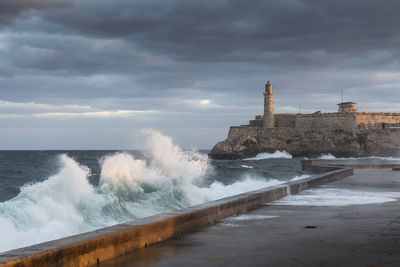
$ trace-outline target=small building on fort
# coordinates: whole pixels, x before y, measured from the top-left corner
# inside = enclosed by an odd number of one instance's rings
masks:
[[[355,102],[347,102],[339,103],[337,112],[329,113],[317,112],[310,114],[274,114],[274,94],[271,82],[269,81],[265,84],[264,97],[264,114],[256,116],[254,120],[250,120],[248,125],[234,126],[230,127],[227,139],[216,144],[208,155],[212,158],[221,159],[236,159],[250,157],[262,152],[286,151],[294,156],[316,156],[329,153],[335,156],[400,156],[400,113],[374,113],[358,112]]]

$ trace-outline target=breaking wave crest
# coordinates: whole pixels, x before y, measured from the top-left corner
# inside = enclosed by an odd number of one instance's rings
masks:
[[[330,154],[325,154],[320,156],[316,159],[327,160],[331,160],[336,159],[336,157]]]
[[[138,159],[128,153],[117,153],[103,158],[99,186],[94,186],[87,181],[91,171],[64,154],[59,156],[62,166],[58,174],[50,177],[45,181],[23,186],[19,195],[12,199],[0,204],[0,235],[3,239],[0,243],[0,251],[4,251],[92,230],[163,212],[189,206],[281,183],[284,181],[259,179],[250,176],[244,177],[232,184],[226,185],[215,181],[210,185],[204,186],[204,178],[213,171],[207,156],[199,153],[195,150],[185,151],[174,145],[171,139],[156,131],[147,130],[144,145],[144,159]],[[294,177],[298,179],[305,177]]]
[[[291,159],[292,157],[292,155],[291,155],[285,151],[276,151],[272,153],[268,153],[266,152],[257,154],[255,157],[244,159],[245,160],[261,160],[275,158],[282,158]]]

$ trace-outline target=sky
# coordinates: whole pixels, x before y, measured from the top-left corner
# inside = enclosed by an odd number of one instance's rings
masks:
[[[400,112],[400,15],[400,2],[395,0],[283,0],[270,1],[260,0],[187,0],[183,1],[173,0],[0,0],[0,149],[132,149],[140,147],[140,135],[143,129],[156,129],[173,138],[174,142],[183,148],[209,149],[218,141],[225,139],[230,125],[242,125],[263,111],[263,88],[267,80],[271,80],[275,94],[275,113],[310,113],[319,110],[326,112],[335,112],[343,89],[344,100],[357,102],[359,110],[374,112]]]

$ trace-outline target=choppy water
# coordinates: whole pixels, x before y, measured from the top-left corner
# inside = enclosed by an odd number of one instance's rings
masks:
[[[286,153],[263,154],[254,159],[241,161],[213,161],[208,159],[205,151],[185,151],[174,145],[171,139],[155,131],[147,131],[143,141],[143,150],[139,151],[0,151],[0,251],[4,251],[92,230],[171,210],[177,209],[285,182],[289,180],[304,177],[300,172],[300,159],[293,159]]]
[[[266,187],[305,177],[300,170],[301,158],[293,158],[285,152],[263,153],[251,159],[230,161],[208,159],[206,151],[185,151],[173,144],[172,139],[152,130],[145,132],[142,142],[143,146],[141,151],[0,151],[0,252],[80,233],[140,218]],[[368,158],[364,161],[400,160],[398,159]],[[341,160],[325,154],[320,160]]]

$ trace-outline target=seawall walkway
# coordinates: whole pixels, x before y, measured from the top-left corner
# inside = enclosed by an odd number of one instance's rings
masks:
[[[200,229],[193,233],[161,242],[100,264],[102,266],[250,266],[400,266],[400,195],[400,172],[389,169],[357,169],[353,176],[313,189],[265,205],[261,208],[246,214],[228,218],[212,226]]]

